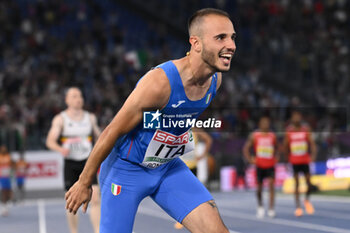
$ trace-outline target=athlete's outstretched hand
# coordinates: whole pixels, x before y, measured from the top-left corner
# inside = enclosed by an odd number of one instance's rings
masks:
[[[92,188],[91,186],[87,186],[78,181],[66,192],[65,196],[66,204],[66,209],[70,212],[74,214],[76,214],[81,205],[83,205],[83,209],[82,209],[84,213],[87,211],[88,205],[91,199],[92,193]]]

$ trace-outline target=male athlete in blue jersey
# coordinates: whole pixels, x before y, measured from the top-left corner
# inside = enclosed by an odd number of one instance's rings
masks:
[[[169,116],[178,114],[195,119],[208,105],[221,83],[221,72],[229,71],[231,59],[236,49],[235,40],[236,35],[233,25],[226,12],[220,10],[207,8],[198,11],[189,19],[189,30],[191,49],[188,55],[180,59],[166,62],[149,71],[139,82],[111,123],[104,130],[96,143],[82,172],[79,179],[66,194],[66,208],[75,214],[81,205],[86,212],[91,196],[91,185],[93,178],[102,162],[100,178],[102,200],[101,209],[100,233],[131,233],[136,212],[139,204],[148,195],[171,216],[186,227],[190,232],[213,233],[225,233],[230,232],[224,225],[211,195],[178,157],[183,154],[193,150],[193,141],[191,136],[190,127],[178,127],[151,129],[145,129],[142,121],[145,108],[156,111],[152,117],[157,118],[160,114]]]

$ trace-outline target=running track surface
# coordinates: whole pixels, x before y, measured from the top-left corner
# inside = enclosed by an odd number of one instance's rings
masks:
[[[305,215],[300,218],[294,217],[294,201],[292,196],[286,195],[277,195],[276,200],[276,208],[277,216],[273,219],[266,217],[263,219],[256,219],[255,214],[256,204],[255,193],[251,191],[237,191],[226,193],[212,193],[215,199],[222,217],[226,225],[232,233],[252,233],[256,232],[263,233],[318,233],[322,232],[343,233],[350,232],[350,198],[313,196],[312,201],[315,207],[315,214],[311,216]],[[0,217],[0,232],[3,233],[69,233],[65,216],[64,203],[63,199],[51,198],[43,199],[29,200],[17,205],[11,206],[9,217]],[[147,198],[141,204],[136,217],[134,228],[134,233],[176,233],[189,232],[185,229],[177,230],[172,227],[175,221],[156,205],[151,199]],[[89,220],[89,215],[80,213],[79,233],[93,233]],[[266,192],[264,195],[265,207],[267,203],[267,195]]]

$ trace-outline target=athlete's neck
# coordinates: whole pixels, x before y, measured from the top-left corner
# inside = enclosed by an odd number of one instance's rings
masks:
[[[188,69],[190,73],[190,77],[187,81],[190,83],[200,87],[203,86],[203,87],[207,87],[209,85],[206,85],[207,81],[209,80],[211,76],[215,74],[215,71],[209,67],[206,63],[204,63],[200,57],[197,57],[200,55],[195,54],[193,55],[189,53],[184,59],[186,59],[188,64],[187,65],[187,69]]]
[[[213,73],[208,72],[196,71],[199,69],[191,67],[193,62],[191,55],[173,61],[179,73],[187,98],[193,101],[195,101],[203,98],[207,92],[211,84],[211,77]]]
[[[301,123],[293,123],[293,125],[294,129],[298,130],[301,129]]]
[[[83,114],[84,110],[83,112],[83,109],[79,108],[80,109],[72,108],[67,108],[66,111],[67,115],[71,118],[75,120],[78,120],[82,118]]]

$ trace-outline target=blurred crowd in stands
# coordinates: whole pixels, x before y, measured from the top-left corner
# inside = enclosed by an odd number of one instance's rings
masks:
[[[1,0],[0,5],[0,106],[0,139],[10,145],[9,135],[25,135],[26,141],[22,147],[29,149],[42,149],[52,116],[64,109],[64,93],[67,87],[75,85],[82,89],[85,99],[85,107],[97,115],[102,128],[107,125],[142,75],[152,67],[164,61],[184,56],[189,47],[186,37],[186,20],[195,10],[204,7],[214,7],[226,10],[232,17],[237,33],[237,51],[230,71],[224,75],[223,85],[211,108],[216,117],[224,121],[233,138],[244,137],[255,128],[258,115],[267,109],[273,116],[274,131],[282,132],[286,125],[289,110],[294,107],[305,107],[306,119],[318,135],[318,142],[329,150],[334,150],[337,138],[334,133],[346,131],[347,125],[346,109],[350,99],[349,85],[350,11],[350,2],[343,0],[263,0],[173,0],[169,1],[151,0],[146,5],[140,0],[121,1],[113,0],[82,0],[78,1],[42,0]],[[18,147],[17,139],[10,148]]]

